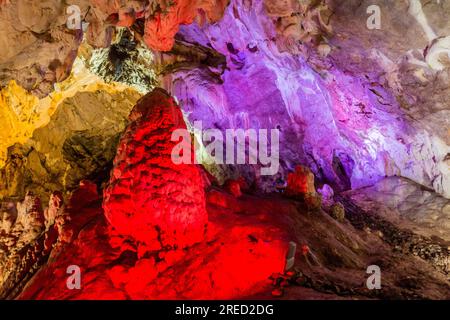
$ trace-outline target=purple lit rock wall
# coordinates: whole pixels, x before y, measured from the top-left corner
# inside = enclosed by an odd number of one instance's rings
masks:
[[[296,40],[299,30],[279,29],[280,19],[272,10],[269,18],[268,12],[272,1],[266,1],[265,8],[262,0],[250,1],[232,0],[223,19],[218,24],[199,26],[195,24],[182,27],[181,34],[184,40],[210,46],[227,57],[227,69],[222,76],[223,84],[211,76],[211,70],[199,70],[181,71],[170,76],[173,81],[169,90],[179,101],[190,122],[202,120],[204,128],[243,128],[281,129],[280,143],[281,175],[285,176],[298,164],[305,164],[311,167],[319,180],[330,184],[340,190],[370,185],[386,176],[404,176],[429,187],[446,196],[450,197],[450,177],[446,156],[450,151],[449,146],[431,131],[410,120],[399,106],[394,94],[362,74],[345,73],[336,67],[328,44],[324,42],[309,45]],[[306,27],[313,31],[325,27],[319,19],[312,17]],[[270,189],[270,182],[261,187]]]

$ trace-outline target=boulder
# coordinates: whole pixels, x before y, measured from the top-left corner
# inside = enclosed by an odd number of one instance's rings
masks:
[[[310,169],[304,166],[300,165],[296,167],[295,172],[288,174],[287,182],[286,195],[292,197],[296,197],[303,198],[307,194],[315,195],[316,191],[314,183],[314,175]]]

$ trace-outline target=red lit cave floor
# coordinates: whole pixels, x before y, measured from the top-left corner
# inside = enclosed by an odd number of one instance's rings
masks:
[[[92,185],[86,183],[73,197],[66,210],[71,217],[68,223],[69,242],[58,244],[52,251],[48,261],[30,280],[18,298],[25,299],[214,299],[240,298],[273,299],[272,292],[283,293],[278,299],[379,299],[426,298],[441,299],[450,297],[450,288],[448,278],[438,258],[432,259],[413,250],[425,251],[440,245],[427,238],[416,238],[372,213],[366,212],[354,204],[344,203],[349,207],[346,220],[342,223],[333,219],[324,211],[308,212],[300,202],[284,198],[280,195],[258,196],[245,194],[238,198],[216,187],[209,190],[206,195],[209,222],[207,235],[204,241],[183,250],[169,250],[141,255],[135,244],[115,234],[105,220],[101,206],[101,201]],[[294,281],[282,282],[282,291],[269,278],[272,273],[283,268],[285,251],[288,241],[295,241],[297,245],[296,263],[294,268],[297,273]],[[377,264],[382,270],[382,290],[370,290],[366,289],[367,266]],[[68,290],[66,284],[68,265],[79,265],[82,272],[82,290]]]
[[[282,271],[288,234],[283,233],[276,225],[269,224],[271,220],[264,211],[256,215],[245,215],[219,208],[210,208],[209,213],[209,223],[205,240],[182,250],[159,250],[152,253],[147,251],[143,256],[133,243],[120,236],[115,235],[104,219],[100,201],[94,200],[83,208],[67,209],[75,218],[70,222],[83,226],[73,242],[54,249],[47,265],[38,272],[20,298],[55,299],[134,299],[231,298],[245,296],[257,291],[262,281],[275,271]],[[79,265],[82,272],[82,290],[68,290],[66,286],[66,268],[70,265]],[[85,211],[97,211],[95,215],[85,214]]]

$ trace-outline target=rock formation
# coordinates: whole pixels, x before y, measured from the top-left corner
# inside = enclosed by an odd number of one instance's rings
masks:
[[[47,203],[49,194],[54,191],[60,191],[64,192],[74,190],[80,181],[88,177],[100,184],[108,173],[114,157],[120,134],[126,126],[128,114],[140,95],[133,90],[128,89],[124,91],[110,92],[106,90],[100,90],[96,92],[79,92],[72,97],[64,100],[52,116],[47,125],[37,129],[32,133],[32,137],[22,144],[16,144],[8,149],[8,157],[5,166],[0,169],[1,180],[0,185],[0,198],[22,200],[27,190],[33,191],[41,197]]]
[[[115,160],[110,183],[105,191],[103,204],[104,212],[100,206],[96,186],[84,181],[78,190],[74,192],[67,206],[63,208],[57,194],[53,195],[45,215],[50,222],[55,215],[55,228],[58,233],[57,240],[49,258],[50,263],[40,269],[20,298],[119,298],[130,297],[134,299],[193,298],[221,298],[244,297],[253,293],[255,284],[262,284],[272,273],[282,272],[287,248],[287,234],[278,227],[269,224],[252,215],[241,216],[230,210],[227,214],[230,220],[224,219],[221,209],[213,207],[208,210],[200,166],[193,164],[176,165],[169,161],[174,143],[170,138],[173,130],[185,127],[180,110],[171,97],[160,88],[141,98],[131,113],[130,122],[122,137]],[[65,285],[65,268],[74,264],[79,265],[84,272],[82,277],[98,279],[88,283],[79,291],[71,291]],[[51,282],[50,289],[45,292],[39,289],[42,281]],[[215,189],[216,194],[225,199],[233,196]],[[94,254],[96,259],[86,259]]]
[[[86,30],[85,38],[89,44],[96,48],[108,47],[111,43],[116,27],[130,27],[138,20],[145,22],[145,32],[144,41],[152,49],[167,51],[171,49],[180,24],[191,24],[198,16],[200,21],[217,21],[221,16],[227,2],[222,0],[198,1],[137,0],[133,1],[75,0],[64,2],[56,0],[49,1],[13,0],[0,4],[0,38],[1,50],[0,69],[1,73],[0,86],[5,86],[13,79],[27,90],[31,90],[39,97],[47,96],[52,90],[53,84],[66,79],[69,75],[83,37],[83,31]]]
[[[180,105],[189,116],[190,122],[201,120],[204,127],[223,129],[230,128],[281,128],[280,157],[283,161],[282,172],[285,177],[300,163],[309,166],[320,180],[329,184],[337,190],[346,190],[370,185],[387,176],[401,175],[427,186],[448,197],[449,175],[446,157],[449,152],[448,141],[448,109],[443,101],[447,95],[442,85],[446,80],[447,68],[439,73],[426,66],[417,67],[406,62],[409,50],[426,47],[426,39],[421,38],[422,31],[408,11],[407,1],[385,4],[382,29],[394,31],[388,33],[376,30],[369,30],[366,26],[368,16],[365,11],[371,3],[358,1],[344,2],[305,1],[303,6],[289,1],[282,2],[257,0],[252,2],[236,0],[231,2],[219,23],[200,27],[193,25],[181,28],[180,35],[185,41],[211,47],[226,56],[227,70],[221,74],[221,81],[202,70],[183,70],[169,76],[166,82],[171,93],[179,99]],[[433,16],[441,34],[446,32],[445,14]],[[302,22],[289,24],[290,28],[282,28],[283,19],[296,19]],[[261,188],[270,190],[273,183],[269,182]],[[329,55],[323,55],[324,46],[329,46]],[[404,26],[411,26],[404,38]],[[395,24],[400,15],[404,24]],[[352,19],[356,22],[350,28],[348,22]],[[440,4],[445,8],[438,10],[448,10],[448,4]],[[423,74],[425,78],[417,78],[414,74]],[[427,10],[439,5],[433,3]]]
[[[106,218],[115,229],[122,235],[127,235],[152,250],[160,249],[168,247],[181,249],[187,246],[197,243],[203,239],[207,222],[207,216],[205,205],[204,185],[198,168],[191,164],[175,164],[172,160],[172,151],[178,142],[172,140],[172,133],[179,128],[187,131],[180,109],[169,95],[158,89],[140,100],[130,114],[131,122],[121,139],[118,148],[118,153],[115,159],[110,183],[104,194],[104,206]]]
[[[114,0],[72,0],[66,1],[0,0],[0,299],[231,299],[240,298],[333,299],[448,299],[450,295],[450,146],[449,105],[450,85],[450,2],[407,0],[397,1],[337,0]],[[212,162],[220,148],[207,155],[211,143],[224,144],[228,133],[244,132],[243,142],[231,135],[233,153],[258,131],[258,156],[267,148],[277,162],[278,173],[264,176],[261,161]],[[366,285],[366,267],[376,265],[382,270],[382,289],[370,290]],[[80,270],[80,289],[67,286],[69,270]],[[270,139],[262,133],[273,130],[278,134]],[[215,133],[209,142],[202,133]],[[250,148],[243,153],[250,160]],[[204,132],[195,127],[200,122]]]

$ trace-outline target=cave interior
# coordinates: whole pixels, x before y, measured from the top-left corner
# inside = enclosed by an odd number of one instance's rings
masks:
[[[380,299],[450,299],[450,19],[450,1],[400,0],[114,0],[1,0],[0,5],[0,299],[76,300],[243,299]]]

